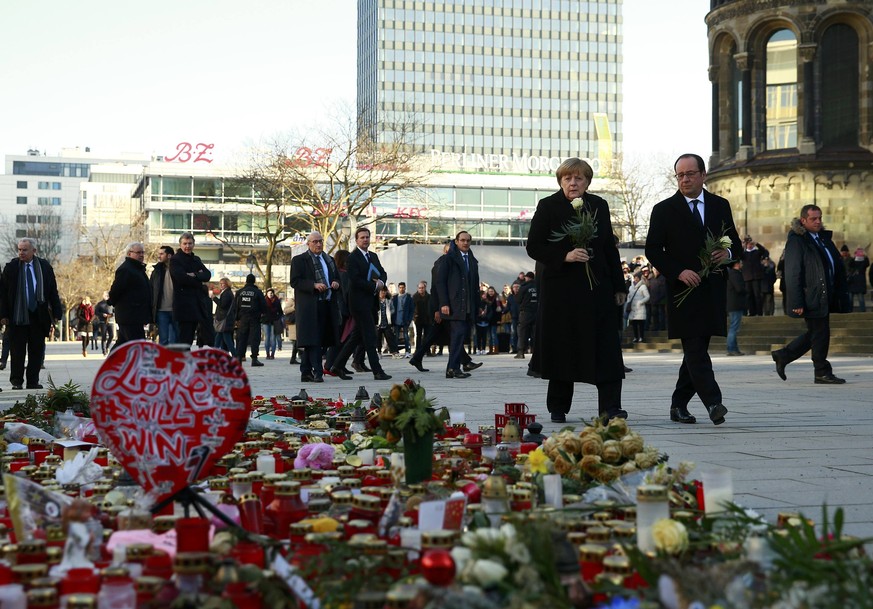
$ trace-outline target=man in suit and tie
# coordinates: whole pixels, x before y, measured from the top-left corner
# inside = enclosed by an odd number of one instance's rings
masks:
[[[324,252],[324,239],[318,231],[313,231],[307,238],[308,251],[294,257],[291,262],[291,272],[290,283],[293,288],[296,308],[297,346],[304,349],[300,366],[302,382],[323,382],[322,356],[324,348],[332,346],[338,342],[339,314],[338,302],[340,285],[337,268],[332,258]]]
[[[727,410],[722,401],[722,393],[715,379],[708,350],[711,336],[726,336],[726,281],[724,272],[713,272],[703,279],[699,274],[702,268],[698,257],[708,235],[730,237],[731,248],[718,250],[712,254],[712,261],[723,265],[741,251],[741,243],[733,220],[729,202],[703,189],[706,175],[704,160],[696,154],[682,154],[673,165],[679,188],[673,196],[660,202],[653,208],[645,250],[646,257],[666,278],[668,295],[667,312],[669,338],[681,338],[684,355],[670,408],[670,419],[675,422],[693,424],[697,420],[686,407],[696,393],[716,426],[723,423]],[[694,288],[680,306],[675,296],[687,288]]]
[[[0,278],[0,324],[8,329],[7,338],[10,344],[11,366],[10,381],[13,389],[21,390],[26,381],[26,389],[42,389],[39,379],[39,372],[44,359],[45,340],[55,322],[63,314],[53,269],[47,260],[36,257],[36,241],[30,238],[22,238],[17,243],[18,257],[7,263]],[[25,372],[25,357],[27,364]]]
[[[799,219],[794,219],[785,245],[784,254],[787,314],[792,317],[805,319],[807,330],[783,348],[771,352],[777,373],[782,380],[786,380],[785,367],[811,349],[814,368],[814,384],[844,384],[845,380],[834,375],[827,357],[829,348],[829,313],[848,312],[850,303],[845,272],[840,255],[832,240],[832,231],[824,229],[821,208],[810,204],[802,207]]]
[[[446,378],[466,378],[471,375],[462,369],[464,354],[464,344],[470,333],[471,324],[475,316],[479,300],[479,282],[478,263],[471,250],[471,234],[462,230],[456,236],[454,245],[444,257],[437,270],[438,274],[434,286],[434,290],[438,297],[439,309],[442,319],[449,321],[450,339],[450,352],[446,372]]]
[[[369,361],[375,380],[387,380],[392,377],[386,374],[380,364],[376,346],[377,339],[374,314],[377,306],[379,290],[386,285],[387,275],[376,254],[368,251],[371,237],[369,228],[361,227],[355,231],[356,248],[349,255],[346,266],[349,283],[348,304],[349,311],[354,320]],[[358,344],[358,340],[347,340],[338,356],[334,368],[341,369]]]

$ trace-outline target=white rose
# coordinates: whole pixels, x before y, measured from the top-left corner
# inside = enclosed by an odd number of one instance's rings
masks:
[[[573,209],[577,209],[581,208],[584,204],[584,202],[582,198],[576,197],[571,203]]]
[[[482,559],[474,561],[471,566],[470,571],[473,577],[481,586],[486,587],[493,585],[503,580],[509,572],[501,563],[487,559]]]
[[[508,555],[514,562],[523,565],[529,563],[531,558],[528,548],[522,543],[514,542],[516,543],[508,543],[506,549]]]
[[[458,546],[454,546],[450,552],[456,566],[456,573],[462,573],[469,562],[472,558],[472,551],[468,548]]]
[[[668,518],[664,518],[656,521],[652,527],[652,534],[656,549],[663,551],[669,554],[678,554],[688,548],[688,535],[687,530],[683,524],[677,521]]]
[[[722,247],[724,249],[729,249],[732,244],[731,240],[728,236],[724,236],[720,238],[719,243]]]

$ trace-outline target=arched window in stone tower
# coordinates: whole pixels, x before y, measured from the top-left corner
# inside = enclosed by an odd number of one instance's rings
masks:
[[[792,148],[797,146],[797,39],[792,31],[785,29],[777,31],[770,36],[766,46],[766,149]]]
[[[845,24],[836,24],[829,27],[823,34],[820,45],[820,65],[825,67],[821,70],[821,142],[824,147],[858,146],[859,118],[859,45],[857,32],[850,26]]]

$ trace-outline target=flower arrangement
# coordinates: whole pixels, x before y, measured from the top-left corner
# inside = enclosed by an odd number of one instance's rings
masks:
[[[528,461],[531,471],[542,473],[553,471],[567,479],[574,480],[585,486],[608,484],[617,480],[620,476],[651,468],[664,459],[653,447],[647,446],[640,435],[630,430],[626,420],[618,418],[605,422],[598,418],[577,434],[574,430],[565,429],[549,437],[543,444],[541,448],[531,452]]]
[[[701,280],[706,279],[712,273],[720,272],[722,267],[730,263],[730,259],[726,258],[720,262],[717,262],[712,258],[716,251],[729,249],[732,243],[730,238],[726,234],[726,229],[723,228],[722,235],[717,238],[709,231],[704,245],[697,255],[701,265],[701,270],[697,272]],[[675,303],[677,307],[681,306],[695,288],[695,286],[688,286],[675,296]]]
[[[571,204],[574,211],[574,216],[562,224],[561,228],[552,231],[549,241],[560,241],[565,238],[569,238],[574,247],[588,249],[589,256],[594,254],[589,248],[591,241],[598,236],[596,216],[596,211],[590,212],[584,208],[584,200],[580,197],[573,200]],[[590,288],[598,284],[592,273],[589,264],[585,262],[585,268]]]
[[[401,438],[416,439],[441,430],[445,428],[443,420],[435,414],[433,400],[427,398],[425,389],[410,379],[406,379],[403,384],[395,384],[383,401],[378,414],[379,426],[387,440],[391,443],[397,443]]]
[[[30,394],[21,402],[17,402],[7,411],[7,415],[37,427],[49,433],[54,435],[56,414],[70,410],[78,417],[90,418],[90,400],[88,395],[82,391],[79,385],[70,381],[63,385],[57,386],[49,375],[48,384],[48,389],[45,394]]]

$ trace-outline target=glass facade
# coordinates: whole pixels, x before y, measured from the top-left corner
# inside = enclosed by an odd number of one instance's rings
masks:
[[[797,88],[797,39],[792,31],[785,29],[778,31],[771,36],[766,46],[766,119],[767,149],[793,148],[797,146],[797,113],[798,107]]]
[[[621,151],[621,0],[452,0],[433,2],[402,0],[358,0],[358,114],[374,139],[386,143],[399,138],[397,125],[414,126],[411,143],[423,153],[439,152],[472,155],[503,155],[510,158],[536,157],[563,158],[574,156],[595,158],[608,150],[610,156]],[[554,167],[524,163],[512,166],[514,173],[552,173]],[[595,117],[605,117],[608,130],[595,127]]]

